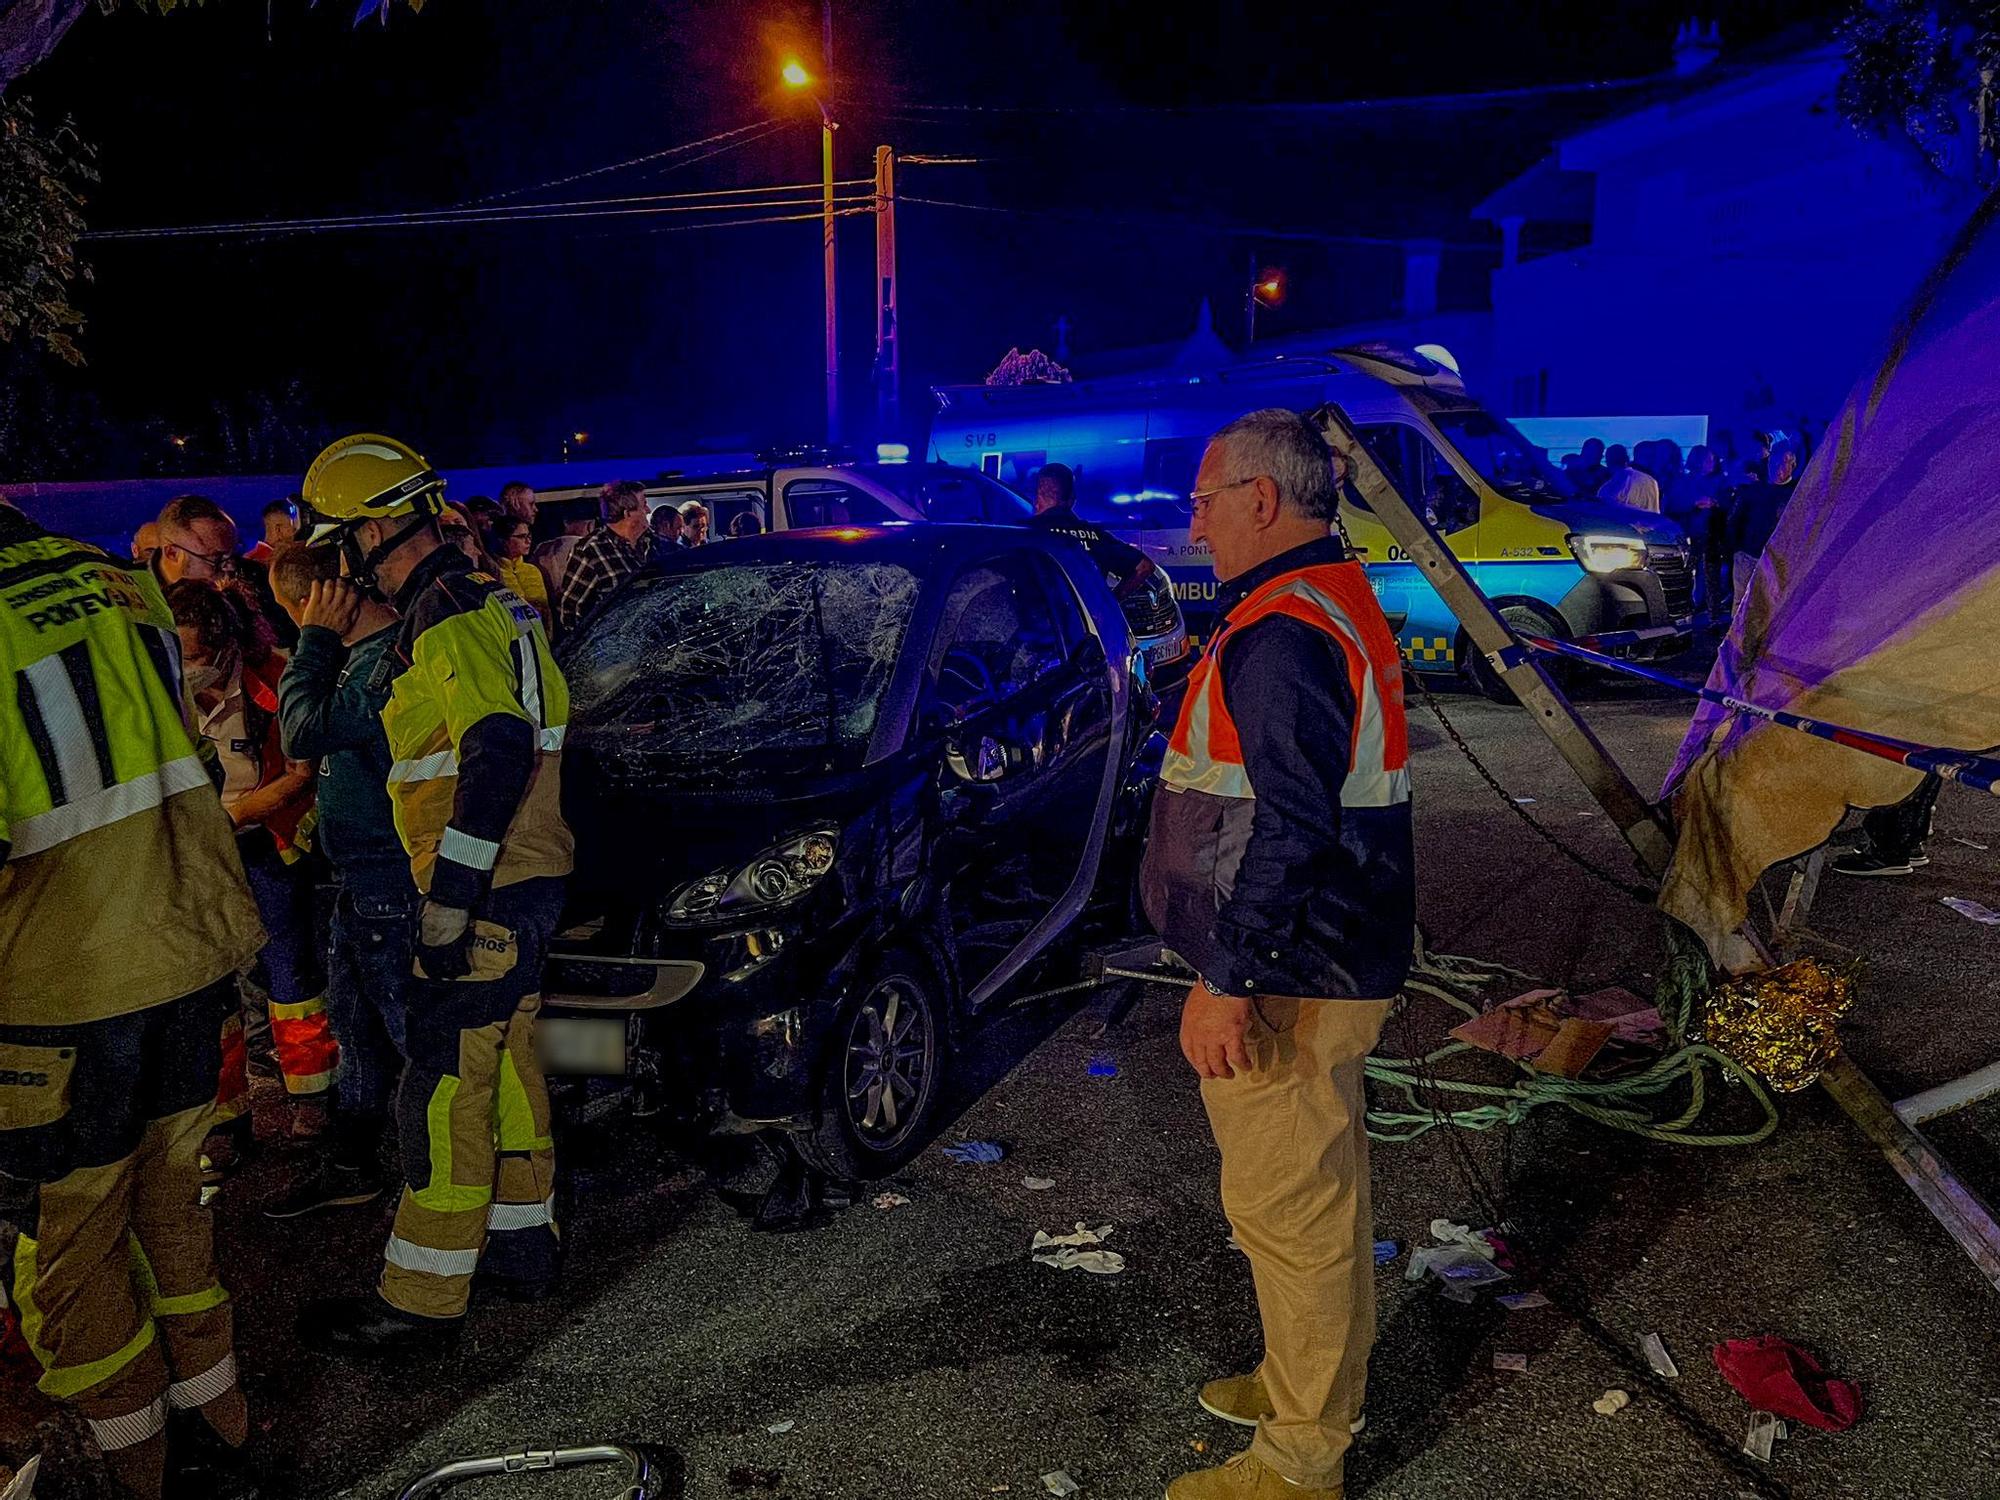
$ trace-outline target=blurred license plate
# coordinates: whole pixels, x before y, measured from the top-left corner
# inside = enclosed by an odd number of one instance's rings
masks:
[[[543,1017],[538,1023],[536,1037],[538,1054],[546,1072],[555,1074],[621,1076],[625,1071],[625,1046],[626,1024],[623,1018],[587,1018]]]

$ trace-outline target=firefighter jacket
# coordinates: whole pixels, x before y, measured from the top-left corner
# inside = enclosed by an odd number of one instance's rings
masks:
[[[1415,930],[1412,832],[1400,653],[1362,570],[1336,538],[1295,548],[1226,585],[1217,605],[1227,616],[1192,673],[1162,769],[1140,881],[1147,914],[1166,942],[1223,994],[1381,999],[1396,994],[1409,970]]]
[[[560,810],[560,756],[568,715],[568,688],[549,650],[538,611],[449,546],[427,555],[399,590],[395,601],[402,618],[390,661],[396,674],[382,719],[391,757],[387,783],[397,826],[418,889],[440,905],[473,909],[491,887],[569,873],[574,843]]]
[[[264,937],[225,815],[198,746],[181,680],[179,637],[158,585],[145,568],[44,530],[8,506],[0,509],[0,817],[0,1025],[73,1025],[144,1010],[195,992],[252,960]]]

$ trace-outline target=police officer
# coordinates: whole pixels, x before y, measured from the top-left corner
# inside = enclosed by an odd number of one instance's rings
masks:
[[[388,791],[421,904],[415,937],[415,976],[407,998],[408,1064],[396,1104],[406,1180],[376,1294],[316,1301],[301,1318],[305,1337],[323,1347],[354,1351],[426,1349],[456,1334],[478,1269],[505,1294],[528,1298],[544,1294],[556,1273],[558,1244],[553,1213],[554,1159],[547,1097],[533,1045],[542,967],[574,849],[560,810],[559,767],[569,699],[536,610],[445,543],[438,526],[444,482],[418,453],[394,439],[358,433],[326,448],[306,475],[303,498],[314,517],[309,543],[340,545],[348,578],[391,599],[401,620],[389,655],[393,680],[382,720],[391,757]]]
[[[1034,516],[1028,524],[1036,529],[1081,540],[1121,603],[1140,588],[1156,567],[1143,552],[1111,535],[1103,528],[1080,517],[1074,508],[1074,472],[1065,464],[1053,463],[1043,466],[1037,474]]]
[[[163,1494],[171,1412],[177,1493],[226,1494],[213,1465],[228,1465],[248,1437],[247,1411],[236,1381],[231,1305],[216,1276],[209,1216],[201,1204],[200,1145],[213,1116],[223,1018],[235,1004],[235,972],[261,948],[262,932],[212,776],[190,724],[174,620],[149,570],[41,528],[0,503],[0,673],[13,685],[0,696],[0,1209],[21,1232],[7,1276],[26,1340],[43,1369],[39,1388],[81,1412],[115,1479],[135,1497]]]

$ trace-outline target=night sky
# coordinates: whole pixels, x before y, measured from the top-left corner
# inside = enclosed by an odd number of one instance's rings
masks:
[[[1292,300],[1259,326],[1275,333],[1393,312],[1403,236],[1447,239],[1446,303],[1475,301],[1497,249],[1465,210],[1545,152],[1552,137],[1630,96],[1573,92],[1477,107],[1326,108],[1338,102],[1629,78],[1664,70],[1682,4],[1395,5],[1302,15],[1297,9],[1040,0],[836,0],[832,94],[843,178],[869,175],[874,147],[981,157],[980,165],[907,168],[903,194],[1007,209],[1006,214],[906,202],[901,215],[906,408],[919,415],[926,381],[977,379],[1012,345],[1054,347],[1064,317],[1079,367],[1102,350],[1184,337],[1206,295],[1233,338],[1248,259],[1287,266]],[[0,350],[14,421],[0,423],[0,479],[298,465],[326,438],[361,426],[403,434],[442,464],[555,459],[561,433],[587,429],[594,452],[646,454],[817,437],[821,418],[818,223],[680,230],[694,215],[660,215],[248,238],[101,242],[88,247],[97,282],[81,291],[88,369]],[[91,219],[99,229],[442,208],[496,193],[527,203],[817,181],[820,137],[810,104],[774,86],[786,55],[818,67],[819,7],[786,0],[669,4],[654,0],[443,0],[353,29],[353,0],[210,0],[205,9],[84,15],[50,60],[15,84],[45,121],[68,115],[100,152]],[[856,217],[842,222],[843,349],[853,413],[870,411],[872,226]],[[1750,45],[1798,24],[1828,25],[1828,4],[1775,0],[1721,10],[1727,43]],[[531,185],[770,119],[787,123],[694,153],[529,194]]]

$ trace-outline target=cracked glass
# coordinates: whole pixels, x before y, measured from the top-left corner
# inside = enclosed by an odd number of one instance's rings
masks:
[[[899,656],[919,590],[911,571],[892,564],[816,562],[710,568],[639,579],[564,656],[572,700],[569,737],[586,745],[613,769],[724,768],[754,756],[811,754],[830,765],[860,763]]]

